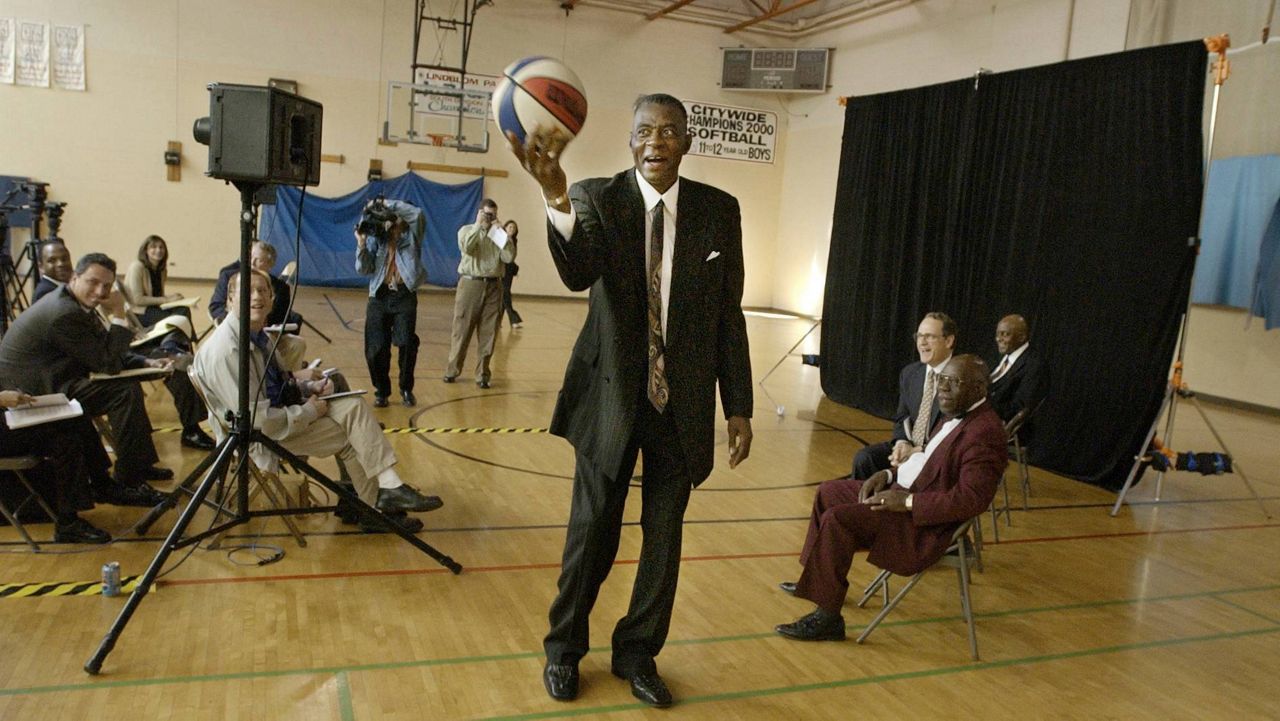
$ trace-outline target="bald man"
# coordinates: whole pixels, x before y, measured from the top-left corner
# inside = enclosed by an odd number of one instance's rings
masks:
[[[808,533],[799,559],[804,569],[798,581],[779,584],[786,593],[815,602],[817,608],[797,621],[777,626],[775,630],[787,638],[812,641],[845,639],[845,626],[841,611],[848,589],[847,576],[856,550],[868,550],[868,562],[902,576],[911,576],[935,563],[945,553],[956,527],[989,507],[1007,463],[1006,438],[1002,423],[986,398],[989,369],[977,355],[951,357],[938,374],[936,398],[944,415],[921,453],[914,454],[896,468],[878,472],[865,481],[842,479],[822,483],[815,497]]]
[[[1049,374],[1039,355],[1029,347],[1029,325],[1021,315],[1013,314],[1006,316],[999,321],[996,332],[996,344],[1001,357],[993,365],[988,394],[990,402],[1001,419],[1007,422],[1024,409],[1035,409],[1048,394]],[[1034,437],[1033,419],[1028,419],[1019,430],[1020,441],[1026,446]]]

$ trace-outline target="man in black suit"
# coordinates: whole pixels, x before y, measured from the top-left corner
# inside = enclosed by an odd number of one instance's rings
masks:
[[[159,461],[151,436],[152,428],[144,406],[142,391],[136,380],[89,381],[89,373],[119,373],[125,366],[126,352],[133,335],[128,322],[122,295],[114,291],[115,262],[99,252],[83,256],[67,284],[38,301],[18,317],[0,343],[0,386],[36,394],[62,393],[79,400],[89,416],[108,415],[117,457],[115,474],[118,485],[107,486],[91,467],[90,472],[99,500],[129,505],[153,505],[164,500],[164,495],[147,486],[145,481],[172,479],[172,471],[154,466]],[[95,310],[101,305],[111,317],[110,328],[105,328]],[[140,359],[140,364],[156,367],[166,366],[168,361]]]
[[[901,370],[899,384],[899,405],[894,417],[893,435],[889,441],[869,445],[859,450],[854,459],[852,477],[857,480],[866,480],[879,471],[895,468],[913,454],[923,450],[934,427],[941,416],[941,409],[935,401],[936,387],[935,377],[951,357],[955,346],[957,330],[955,322],[945,313],[931,312],[922,319],[914,336],[919,359]]]
[[[1047,395],[1049,379],[1047,370],[1038,354],[1029,347],[1029,326],[1021,315],[1012,314],[1001,319],[997,325],[996,338],[997,348],[1002,357],[1000,361],[992,365],[994,369],[990,379],[989,399],[1002,420],[1007,422],[1023,409],[1034,410]],[[1033,419],[1028,418],[1019,429],[1019,437],[1024,446],[1030,443],[1033,437]]]
[[[71,277],[73,270],[71,258],[67,248],[61,239],[43,241],[38,249],[38,266],[41,274],[33,292],[32,303],[38,301],[45,295],[64,285]]]
[[[740,305],[744,285],[739,206],[735,198],[715,188],[679,177],[678,168],[691,143],[684,106],[670,95],[648,95],[636,100],[630,144],[635,166],[612,177],[585,180],[569,188],[559,158],[568,138],[540,127],[521,145],[508,134],[514,154],[540,185],[548,206],[550,251],[563,282],[572,290],[590,289],[588,316],[572,353],[551,424],[551,433],[567,438],[575,448],[576,463],[572,505],[556,600],[552,603],[543,682],[551,698],[571,701],[578,692],[578,661],[588,650],[588,616],[617,553],[624,504],[638,453],[644,457],[641,521],[643,540],[630,606],[612,636],[612,672],[629,681],[634,696],[655,707],[669,706],[673,701],[653,662],[666,640],[677,585],[683,517],[691,490],[708,476],[713,466],[717,383],[727,420],[731,469],[748,456],[751,438],[752,391],[745,320]]]

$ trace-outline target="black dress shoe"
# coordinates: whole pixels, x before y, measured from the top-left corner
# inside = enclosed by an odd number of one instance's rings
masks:
[[[455,383],[457,376],[445,375],[442,379],[444,383]]]
[[[629,680],[633,696],[645,704],[658,708],[667,708],[673,704],[673,698],[668,688],[655,670],[632,673],[628,676],[614,671],[615,675]]]
[[[109,485],[94,487],[93,494],[95,501],[112,505],[146,507],[153,507],[163,502],[168,498],[168,494],[158,491],[144,483],[128,485],[118,482],[114,482]]]
[[[792,623],[779,625],[775,627],[776,632],[786,637],[798,640],[809,641],[833,641],[846,639],[844,618],[839,613],[831,613],[819,608]]]
[[[437,496],[426,496],[406,484],[393,489],[379,489],[377,503],[377,509],[384,511],[402,511],[425,512],[432,511],[442,507],[443,501]]]
[[[174,479],[174,472],[170,469],[153,465],[143,470],[138,474],[140,479],[144,481],[165,481]]]
[[[547,663],[544,668],[543,677],[544,686],[548,694],[552,699],[560,701],[571,701],[577,698],[579,690],[579,673],[577,665],[568,664],[557,664]]]
[[[388,398],[385,396],[379,394],[375,394],[373,404],[375,408],[384,408],[388,407]]]
[[[210,450],[214,448],[215,444],[214,440],[199,427],[196,427],[183,432],[180,442],[182,446],[200,450]]]
[[[782,591],[790,595],[794,596],[796,592],[796,582],[790,581],[779,582],[778,586]]]
[[[70,521],[58,522],[55,527],[54,542],[62,543],[105,544],[112,540],[111,535],[105,531],[97,528],[79,517],[76,517]]]
[[[407,532],[412,534],[420,532],[424,527],[423,522],[419,519],[398,513],[382,514],[395,525]],[[359,528],[364,533],[386,533],[391,532],[381,524],[369,519],[362,518],[359,522]]]
[[[416,404],[416,398],[411,390],[402,390],[401,394],[403,405],[406,407],[414,407]]]
[[[488,389],[491,387],[489,379],[481,379],[476,382],[477,387],[484,389]]]

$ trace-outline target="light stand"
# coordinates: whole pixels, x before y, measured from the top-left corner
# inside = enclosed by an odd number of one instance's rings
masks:
[[[259,510],[249,510],[249,463],[238,463],[235,476],[235,513],[230,519],[207,530],[184,538],[184,533],[211,490],[226,473],[234,455],[239,452],[246,457],[252,443],[259,443],[331,491],[340,499],[351,505],[363,518],[382,525],[425,553],[456,575],[462,571],[461,565],[396,524],[338,484],[277,443],[252,427],[250,408],[250,360],[249,303],[251,290],[250,249],[256,225],[253,197],[261,182],[235,182],[241,196],[240,232],[240,266],[238,298],[240,342],[238,350],[239,379],[237,411],[230,426],[231,431],[181,485],[184,491],[204,472],[202,480],[119,614],[84,669],[88,674],[97,675],[128,622],[150,589],[170,555],[175,551],[194,544],[258,517],[332,512],[337,506]],[[176,503],[177,491],[143,521],[147,524]]]
[[[1190,288],[1182,318],[1182,326],[1171,377],[1167,383],[1161,407],[1154,419],[1125,482],[1110,513],[1112,517],[1116,516],[1135,480],[1158,428],[1161,417],[1168,408],[1164,439],[1165,445],[1171,448],[1176,414],[1179,398],[1189,399],[1226,455],[1232,455],[1221,436],[1204,411],[1194,393],[1183,380],[1184,356],[1188,340],[1189,315],[1191,306]],[[1218,53],[1218,58],[1214,64],[1214,86],[1204,167],[1204,176],[1200,217],[1203,218],[1204,208],[1207,201],[1209,173],[1211,164],[1220,91],[1231,70],[1226,54],[1231,42],[1226,34],[1205,38],[1204,42],[1209,53]],[[1271,515],[1237,460],[1232,457],[1232,471],[1241,478],[1266,518],[1270,519]],[[1157,473],[1155,501],[1160,502],[1164,475],[1163,469]],[[1200,237],[1191,239],[1198,257]]]

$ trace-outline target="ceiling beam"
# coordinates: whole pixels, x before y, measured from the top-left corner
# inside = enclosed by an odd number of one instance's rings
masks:
[[[767,20],[769,20],[807,5],[817,2],[817,0],[797,0],[787,7],[780,7],[781,0],[774,0],[773,4],[773,9],[768,12],[754,18],[725,29],[724,33],[732,33],[746,28]]]
[[[657,19],[665,15],[692,3],[696,0],[680,0],[673,3],[664,8],[650,14],[646,15],[646,19],[650,21]]]

